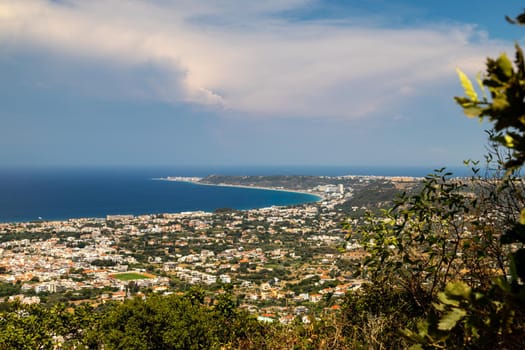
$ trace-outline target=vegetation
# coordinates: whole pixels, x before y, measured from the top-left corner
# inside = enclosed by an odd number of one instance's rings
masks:
[[[365,185],[363,189],[354,194],[349,200],[338,206],[340,209],[347,211],[353,207],[365,207],[369,210],[375,210],[377,208],[388,207],[392,207],[392,202],[395,198],[403,193],[403,191],[397,188],[391,183],[374,183]]]
[[[497,276],[491,279],[491,283],[469,283],[471,275],[467,275],[469,279],[459,278],[447,284],[443,291],[437,294],[437,298],[425,321],[418,325],[417,331],[405,330],[407,338],[417,343],[416,348],[428,347],[467,348],[498,348],[521,349],[525,347],[525,246],[525,208],[522,179],[518,172],[525,162],[525,60],[521,48],[516,44],[516,55],[514,66],[504,53],[496,59],[488,58],[486,74],[476,80],[483,97],[480,99],[470,80],[463,72],[458,71],[466,97],[455,97],[468,116],[473,117],[485,118],[494,124],[494,132],[489,133],[492,144],[502,146],[509,151],[502,157],[497,157],[498,165],[506,171],[504,177],[498,180],[498,186],[490,195],[504,206],[498,206],[496,213],[504,217],[503,222],[498,222],[496,234],[488,237],[493,241],[497,240],[502,249],[498,250],[494,262],[486,268],[496,268]],[[510,21],[514,23],[524,23],[525,13]],[[479,229],[474,232],[475,238],[483,237],[485,232]]]
[[[352,269],[368,281],[360,290],[346,294],[343,304],[333,305],[331,295],[326,295],[312,313],[296,314],[296,319],[281,323],[261,322],[238,307],[241,297],[235,298],[229,285],[216,285],[221,293],[209,295],[201,289],[191,288],[184,293],[161,296],[151,293],[144,299],[136,298],[93,306],[82,305],[69,308],[59,301],[46,306],[22,305],[19,301],[0,303],[0,349],[304,349],[524,349],[525,343],[525,187],[519,171],[525,162],[525,61],[521,48],[517,45],[514,65],[504,54],[496,59],[488,59],[486,74],[476,79],[481,95],[481,99],[468,76],[458,71],[466,96],[455,98],[468,116],[485,118],[494,123],[494,130],[489,132],[489,149],[484,173],[477,162],[466,162],[475,174],[468,180],[455,179],[442,168],[426,177],[418,191],[401,195],[380,210],[374,208],[359,221],[351,220],[343,226],[350,238],[358,239],[367,254]],[[319,291],[319,276],[286,283],[297,293]],[[267,268],[250,275],[252,279],[287,278],[283,270],[269,264]],[[20,286],[1,284],[2,295],[8,295]],[[146,277],[140,274],[121,274],[114,277],[132,280]],[[510,22],[523,23],[525,18],[522,14]],[[247,263],[241,266],[244,274],[251,268]],[[273,181],[289,181],[285,176]],[[229,209],[219,211],[227,215]]]
[[[20,292],[20,284],[15,284],[3,282],[0,282],[0,297],[2,297],[17,294]]]
[[[0,330],[0,349],[51,349],[55,348],[72,349],[194,349],[326,349],[340,342],[330,325],[322,322],[316,323],[307,327],[299,325],[289,327],[277,324],[263,323],[236,308],[234,299],[228,288],[216,300],[206,301],[203,290],[193,288],[184,295],[159,296],[153,295],[145,300],[139,298],[129,299],[122,303],[111,303],[94,308],[84,305],[67,310],[61,303],[49,308],[37,305],[23,305],[17,302],[1,304]]]

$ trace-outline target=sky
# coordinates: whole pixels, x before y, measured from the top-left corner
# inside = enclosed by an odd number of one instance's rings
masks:
[[[412,0],[266,0],[0,0],[0,166],[319,166],[456,166],[466,159],[483,159],[489,124],[466,118],[452,98],[463,94],[455,70],[457,66],[472,76],[484,69],[485,59],[507,51],[512,56],[514,42],[523,43],[525,28],[509,25],[503,16],[517,16],[525,5],[522,1]]]

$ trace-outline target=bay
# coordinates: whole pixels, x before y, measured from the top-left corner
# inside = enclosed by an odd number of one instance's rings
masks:
[[[205,186],[188,183],[152,180],[156,178],[171,176],[194,176],[203,177],[211,174],[232,175],[304,175],[333,176],[351,174],[359,175],[412,176],[423,176],[433,169],[421,168],[320,167],[158,167],[136,168],[9,168],[0,170],[0,222],[28,221],[40,219],[51,220],[85,217],[103,217],[116,214],[142,214],[173,213],[198,210],[211,211],[220,208],[249,209],[266,207],[274,205],[291,205],[316,201],[317,197],[311,195],[291,192],[216,186]]]
[[[85,217],[104,217],[109,214],[137,214],[172,213],[197,210],[212,211],[218,208],[251,209],[277,205],[290,205],[315,201],[317,197],[306,194],[278,191],[215,186],[203,186],[190,183],[152,180],[154,177],[171,176],[199,176],[193,172],[181,171],[166,173],[148,169],[12,169],[0,172],[0,222],[27,221],[40,219],[51,220]]]

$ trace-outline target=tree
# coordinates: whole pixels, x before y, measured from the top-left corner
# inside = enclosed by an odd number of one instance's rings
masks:
[[[508,215],[508,224],[500,226],[503,234],[497,239],[508,249],[509,274],[501,274],[488,286],[470,286],[464,281],[455,281],[447,284],[443,291],[439,293],[433,309],[427,320],[419,325],[417,331],[404,330],[405,336],[418,344],[415,348],[490,348],[525,349],[525,217],[523,184],[519,172],[525,161],[525,61],[522,49],[516,44],[514,65],[504,53],[496,59],[487,58],[485,75],[477,75],[478,92],[469,78],[459,69],[458,74],[466,96],[455,98],[467,116],[487,120],[493,124],[494,132],[489,133],[490,142],[503,147],[508,151],[499,163],[506,172],[504,176],[497,180],[497,188],[492,194],[497,198],[510,188],[511,192],[505,201],[509,210]],[[525,12],[513,20],[507,17],[508,22],[521,24],[525,23]]]

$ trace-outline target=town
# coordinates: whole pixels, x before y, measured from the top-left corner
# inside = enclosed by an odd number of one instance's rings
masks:
[[[203,288],[211,298],[230,284],[239,306],[269,322],[277,321],[288,323],[301,316],[304,323],[309,321],[307,314],[336,311],[346,291],[359,288],[363,281],[354,277],[355,266],[360,264],[365,254],[355,239],[342,229],[342,223],[350,221],[358,223],[363,212],[378,208],[396,192],[413,189],[421,180],[417,178],[404,178],[361,176],[329,177],[288,177],[210,177],[203,179],[192,178],[187,181],[228,185],[257,186],[268,188],[298,190],[318,196],[320,201],[287,207],[273,207],[240,211],[222,207],[213,212],[193,212],[138,215],[109,215],[105,218],[81,218],[58,221],[41,221],[0,224],[0,296],[8,300],[18,299],[24,303],[47,303],[64,302],[76,304],[87,302],[94,304],[157,293],[169,294],[183,292],[195,286]]]

